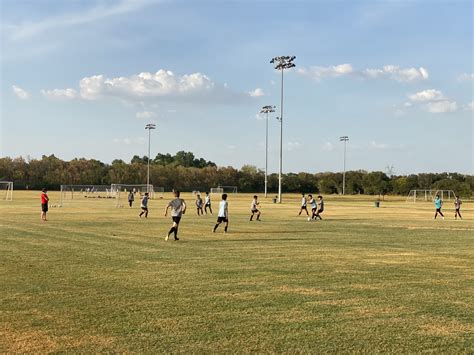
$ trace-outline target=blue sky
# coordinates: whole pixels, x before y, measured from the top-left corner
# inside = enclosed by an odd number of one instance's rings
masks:
[[[342,146],[338,139],[342,134],[350,137],[347,149],[348,169],[384,170],[392,165],[396,173],[455,171],[473,174],[473,6],[471,1],[155,1],[148,0],[28,1],[2,0],[1,5],[1,129],[0,156],[37,156],[53,154],[64,159],[79,157],[94,158],[109,162],[147,153],[145,123],[154,122],[159,128],[152,132],[152,154],[187,150],[223,166],[238,166],[249,164],[264,168],[265,120],[257,114],[263,105],[279,105],[280,77],[269,62],[273,56],[296,55],[295,68],[285,73],[284,130],[284,171],[340,171],[342,167]],[[270,119],[269,170],[278,170],[279,126],[273,115]]]

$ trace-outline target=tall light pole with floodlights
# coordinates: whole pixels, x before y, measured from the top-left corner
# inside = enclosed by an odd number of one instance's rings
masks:
[[[281,82],[280,105],[280,117],[278,118],[280,122],[280,147],[279,170],[279,178],[278,199],[278,203],[282,203],[282,162],[283,140],[283,78],[283,74],[285,69],[289,69],[296,66],[293,62],[296,58],[296,56],[279,56],[271,59],[270,63],[275,64],[275,69],[281,71]]]
[[[263,106],[260,112],[261,113],[266,114],[266,128],[265,149],[265,194],[264,192],[265,197],[267,197],[268,185],[268,121],[269,113],[271,113],[275,112],[275,106],[267,105],[268,106]]]
[[[156,125],[151,123],[150,123],[145,126],[146,131],[147,129],[148,131],[148,157],[147,176],[147,192],[150,193],[150,165],[151,145],[151,130],[152,130],[156,129]]]
[[[346,142],[349,141],[349,137],[347,136],[341,136],[339,140],[344,142],[344,147],[343,166],[343,187],[342,194],[345,195],[345,183],[346,165]]]

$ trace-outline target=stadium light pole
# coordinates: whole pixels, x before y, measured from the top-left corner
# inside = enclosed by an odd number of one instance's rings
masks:
[[[341,136],[339,140],[344,142],[344,149],[343,166],[343,189],[342,194],[345,195],[345,183],[346,165],[346,142],[349,141],[349,137],[347,136]]]
[[[150,165],[151,145],[151,130],[152,130],[156,129],[156,125],[151,123],[150,123],[145,126],[146,131],[147,129],[148,131],[148,157],[147,176],[147,192],[150,193],[149,189],[150,183]]]
[[[279,56],[271,59],[270,63],[275,64],[275,69],[281,71],[281,82],[280,105],[280,117],[278,118],[280,122],[280,148],[279,171],[279,181],[278,198],[278,202],[281,203],[282,201],[282,168],[283,134],[283,78],[284,78],[283,74],[285,69],[289,69],[296,66],[293,62],[296,58],[296,56]]]
[[[266,129],[265,150],[265,194],[264,192],[265,197],[267,197],[267,193],[268,189],[267,190],[268,182],[268,121],[269,113],[271,113],[275,112],[275,106],[267,105],[268,106],[263,106],[260,112],[266,114]]]

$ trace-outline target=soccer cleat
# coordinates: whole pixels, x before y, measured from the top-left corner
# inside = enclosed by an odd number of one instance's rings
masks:
[[[177,237],[175,237],[174,240],[177,241],[180,239]]]

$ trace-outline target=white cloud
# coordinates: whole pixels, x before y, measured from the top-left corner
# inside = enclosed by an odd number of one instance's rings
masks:
[[[14,93],[18,98],[22,100],[26,100],[29,99],[30,96],[29,93],[25,90],[13,84],[12,89]]]
[[[248,94],[252,97],[261,97],[265,95],[264,90],[260,88],[256,88],[255,90],[249,92]]]
[[[297,150],[301,148],[302,146],[303,145],[299,142],[288,142],[287,145],[287,150],[290,151]]]
[[[49,30],[58,29],[74,26],[84,25],[92,22],[99,21],[111,16],[125,14],[139,9],[157,1],[147,0],[121,0],[112,2],[109,6],[101,4],[82,12],[76,11],[75,12],[47,18],[41,21],[35,22],[27,22],[19,25],[13,24],[4,25],[8,35],[11,40],[18,40],[34,36]]]
[[[424,107],[425,110],[431,113],[443,113],[454,112],[458,110],[457,103],[454,101],[445,100],[443,101],[439,101],[431,102],[427,103]]]
[[[77,91],[71,88],[66,89],[41,90],[41,94],[42,93],[44,97],[51,99],[73,99],[77,97]]]
[[[461,73],[463,74],[459,75],[458,80],[461,81],[473,81],[474,79],[474,73],[468,74],[470,73]]]
[[[131,138],[127,137],[125,138],[115,138],[111,141],[113,141],[113,143],[129,145],[135,144],[139,145],[143,145],[146,143],[146,139],[142,137]]]
[[[444,100],[446,99],[442,93],[441,91],[433,89],[429,89],[427,90],[421,91],[409,96],[409,99],[413,102],[419,102],[438,101]]]
[[[107,78],[103,75],[95,75],[81,79],[79,84],[81,97],[88,100],[95,100],[107,97],[111,97],[140,102],[147,99],[155,99],[165,97],[171,99],[203,102],[205,101],[222,102],[248,99],[249,95],[245,93],[238,93],[215,83],[207,76],[199,72],[180,76],[170,71],[161,69],[155,73],[145,72],[126,77]],[[257,95],[261,92],[257,90]]]
[[[382,143],[378,143],[375,141],[371,141],[369,145],[370,145],[371,148],[381,150],[385,150],[389,148],[390,147],[386,144]]]
[[[474,101],[471,101],[471,102],[465,105],[464,106],[464,110],[467,111],[474,111]]]
[[[154,112],[148,111],[141,111],[136,113],[136,118],[143,119],[147,118],[151,118],[155,116]]]
[[[330,142],[325,142],[322,147],[322,150],[328,152],[330,152],[334,150],[334,145]]]
[[[428,72],[424,67],[414,68],[400,68],[399,66],[391,65],[386,65],[381,68],[376,68],[374,69],[370,68],[358,70],[354,69],[350,63],[343,64],[325,67],[316,66],[308,68],[302,68],[298,69],[298,73],[302,75],[308,76],[318,81],[326,77],[339,77],[346,76],[368,78],[368,79],[375,78],[387,78],[402,82],[409,82],[421,80],[426,80],[429,76]]]

